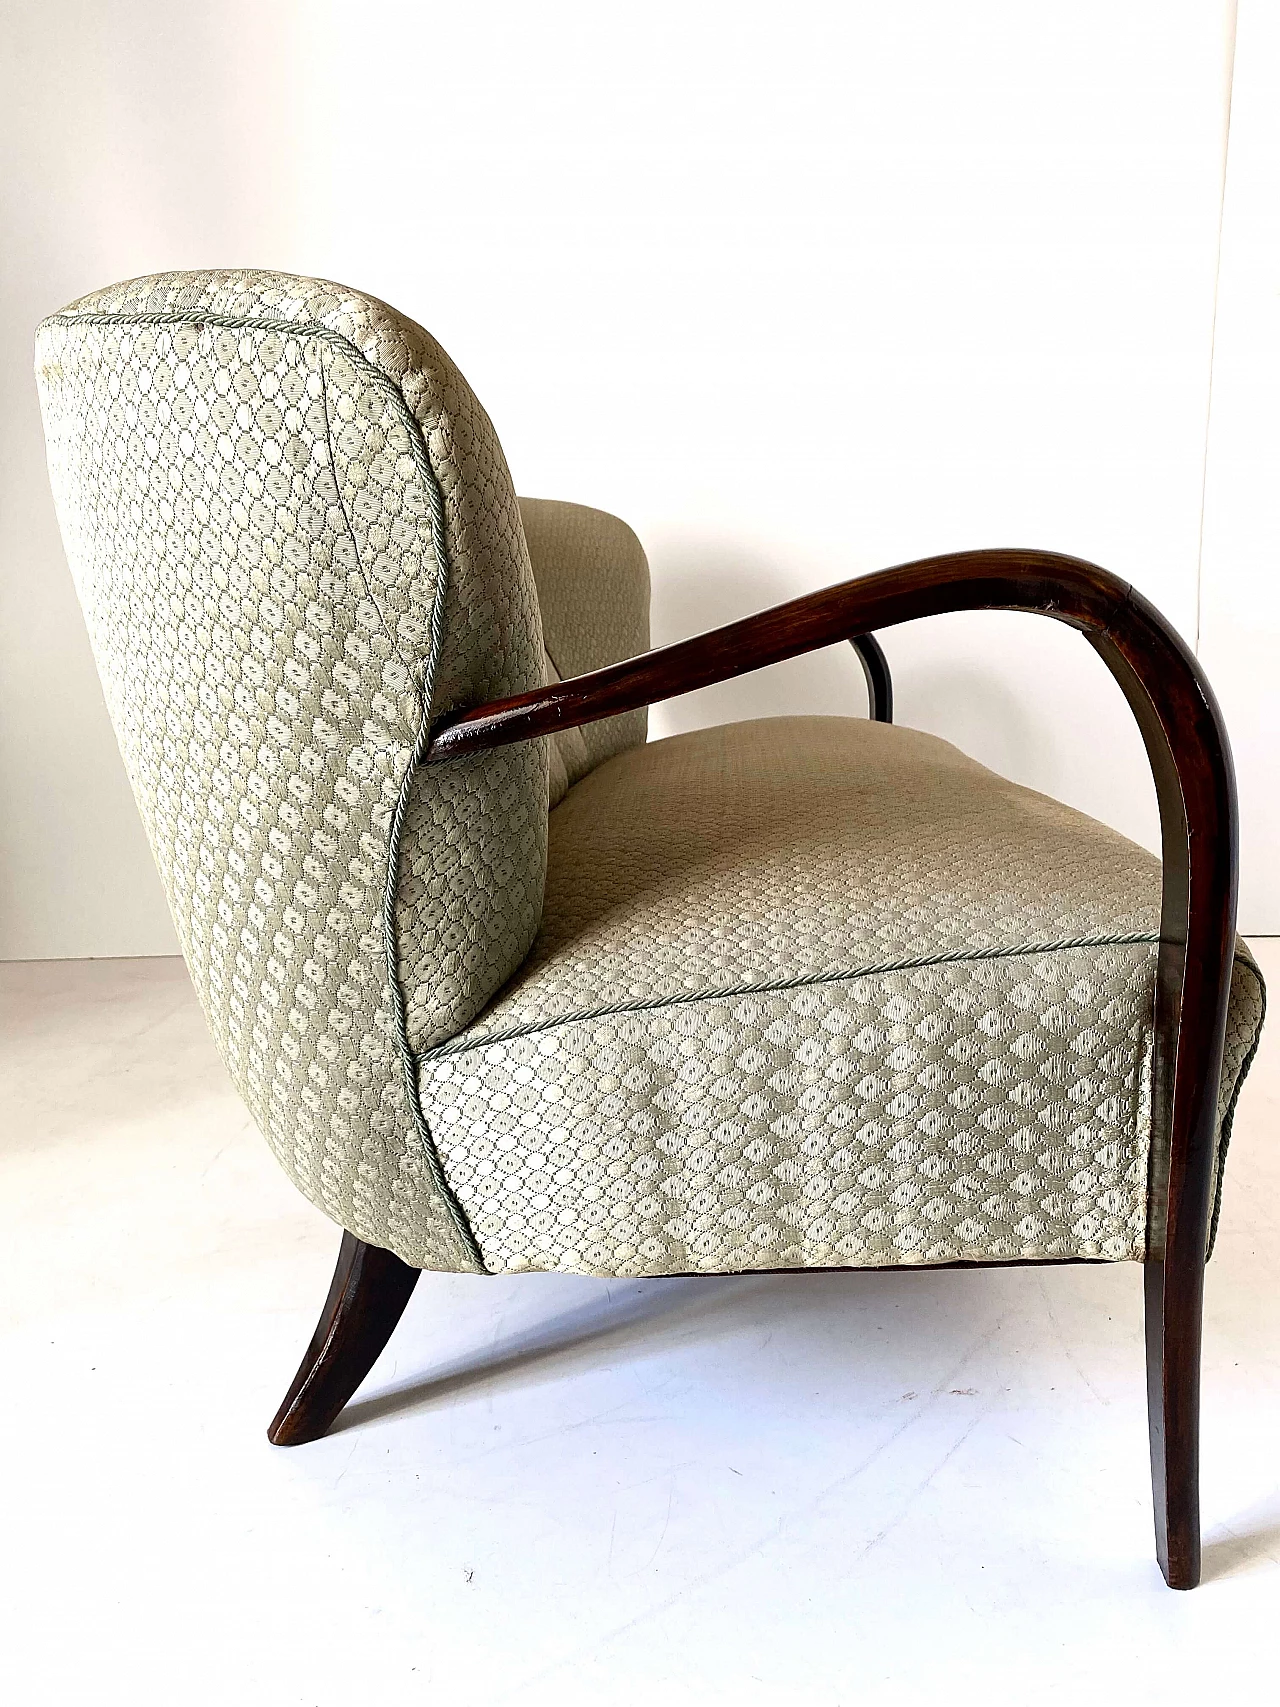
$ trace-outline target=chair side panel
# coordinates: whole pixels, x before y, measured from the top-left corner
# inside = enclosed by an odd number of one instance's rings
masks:
[[[389,829],[428,707],[430,638],[440,579],[428,508],[407,452],[408,410],[395,408],[395,386],[362,369],[359,385],[334,381],[334,343],[302,327],[149,324],[55,318],[41,330],[39,367],[55,499],[112,717],[198,993],[230,1071],[278,1158],[308,1197],[354,1233],[425,1267],[477,1266],[434,1178],[409,1096],[384,924],[389,884]],[[445,821],[454,800],[434,801],[423,814],[436,838],[458,845],[485,841]],[[437,912],[454,915],[471,902],[443,881],[433,899]]]

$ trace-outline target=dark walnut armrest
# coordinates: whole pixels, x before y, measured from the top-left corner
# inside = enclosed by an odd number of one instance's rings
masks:
[[[1199,1575],[1198,1497],[1195,1493],[1201,1310],[1218,1092],[1235,937],[1238,833],[1234,776],[1228,740],[1215,698],[1194,656],[1159,612],[1127,583],[1086,561],[1046,552],[1013,549],[968,552],[921,560],[823,589],[709,633],[537,691],[442,717],[424,759],[429,764],[573,727],[672,697],[828,645],[941,612],[986,608],[1036,612],[1080,629],[1117,679],[1141,729],[1159,797],[1163,860],[1161,936],[1156,984],[1151,1183],[1146,1278],[1151,1453],[1157,1488],[1157,1547],[1166,1578],[1176,1586],[1190,1586]],[[1181,1466],[1166,1487],[1166,1464]]]
[[[1045,552],[994,549],[922,560],[819,590],[708,633],[531,692],[442,716],[436,724],[424,762],[431,763],[567,729],[661,701],[835,643],[861,639],[876,630],[941,612],[983,608],[1019,610],[1047,615],[1083,630],[1096,643],[1119,639],[1122,631],[1148,627],[1164,638],[1199,685],[1194,697],[1213,700],[1194,660],[1162,616],[1130,586],[1104,570],[1078,559]]]

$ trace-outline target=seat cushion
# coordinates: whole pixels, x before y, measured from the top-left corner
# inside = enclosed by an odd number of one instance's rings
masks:
[[[592,771],[553,812],[542,927],[526,962],[476,1022],[422,1058],[421,1096],[448,1174],[490,1268],[635,1274],[1004,1259],[1141,1258],[1145,1243],[1153,995],[1160,898],[1159,861],[1113,831],[1050,799],[1005,781],[932,736],[857,719],[792,717],[706,729],[628,751]],[[1261,1019],[1261,980],[1248,958],[1237,958],[1223,1104],[1228,1111]]]

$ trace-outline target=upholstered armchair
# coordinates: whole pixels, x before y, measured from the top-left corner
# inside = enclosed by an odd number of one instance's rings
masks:
[[[661,651],[648,651],[648,570],[639,542],[620,520],[570,504],[517,499],[494,429],[457,369],[427,333],[374,298],[324,282],[258,271],[148,277],[104,290],[49,318],[38,333],[38,369],[58,513],[114,723],[198,995],[226,1065],[276,1156],[304,1194],[345,1230],[328,1303],[270,1437],[293,1445],[324,1433],[385,1345],[421,1269],[649,1276],[808,1268],[1134,1261],[1145,1264],[1152,1464],[1159,1560],[1171,1585],[1193,1586],[1199,1571],[1197,1427],[1201,1298],[1233,1108],[1262,1021],[1262,979],[1235,933],[1236,814],[1228,739],[1197,661],[1150,603],[1104,569],[1044,551],[969,551],[864,576]],[[892,724],[888,673],[872,632],[936,612],[983,607],[1033,611],[1076,627],[1119,681],[1142,731],[1159,794],[1164,862],[1079,813],[995,776],[943,741]],[[821,646],[852,641],[866,668],[874,716],[757,720],[646,743],[648,704]]]

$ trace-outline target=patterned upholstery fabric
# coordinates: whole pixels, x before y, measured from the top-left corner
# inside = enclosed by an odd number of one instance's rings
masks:
[[[566,1269],[619,1274],[1020,1255],[1140,1257],[1145,1228],[1152,981],[1159,876],[1153,860],[1099,825],[996,778],[933,739],[844,718],[749,724],[644,746],[644,713],[435,767],[419,766],[432,717],[645,649],[648,571],[631,530],[597,511],[516,497],[493,428],[456,368],[423,330],[374,299],[332,284],[268,273],[206,272],[142,278],[83,299],[40,328],[38,366],[55,499],[113,719],[198,993],[226,1062],[275,1153],[309,1198],[359,1237],[430,1269]],[[1261,979],[1244,956],[1237,961],[1222,1104],[1224,1128],[1261,1019]]]
[[[121,745],[198,991],[233,1076],[282,1163],[309,1197],[354,1232],[432,1266],[477,1267],[473,1241],[451,1205],[416,1098],[405,1030],[426,1041],[447,1037],[477,1013],[523,958],[538,924],[545,858],[548,754],[540,742],[426,771],[412,764],[430,714],[543,684],[538,604],[515,496],[493,428],[456,368],[425,331],[372,298],[324,282],[247,272],[174,274],[134,281],[85,298],[41,327],[38,367],[59,517]]]
[[[1005,782],[936,738],[859,719],[764,720],[683,735],[616,757],[575,787],[554,814],[542,927],[529,958],[484,1015],[424,1058],[421,1092],[449,1175],[491,1269],[548,1268],[626,1274],[999,1258],[1141,1258],[1145,1236],[1153,988],[1160,899],[1159,862],[1115,833],[1052,800]],[[1223,1095],[1225,1114],[1261,1021],[1261,978],[1243,950],[1236,969]]]
[[[643,550],[633,531],[617,518],[586,506],[522,497],[520,507],[539,600],[549,681],[567,679],[649,650],[649,571]],[[647,709],[641,709],[551,737],[551,804],[558,804],[567,789],[596,764],[647,739]]]

